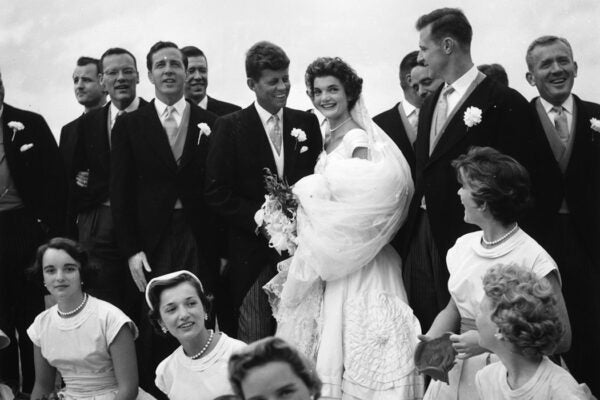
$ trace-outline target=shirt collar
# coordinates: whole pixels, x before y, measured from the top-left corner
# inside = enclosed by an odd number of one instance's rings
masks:
[[[201,108],[205,110],[207,109],[208,100],[208,96],[206,94],[203,98],[197,105]]]
[[[162,118],[165,111],[167,107],[168,106],[157,98],[155,98],[155,100],[154,104],[157,112],[160,118]],[[174,104],[173,105],[174,109],[178,112],[180,116],[182,116],[185,109],[186,104],[186,100],[183,96],[181,99]]]
[[[462,98],[467,91],[470,86],[475,80],[477,77],[479,72],[475,65],[470,69],[458,79],[450,85],[446,84],[445,83],[444,88],[449,86],[453,87],[455,92]]]
[[[124,111],[128,113],[132,112],[138,109],[140,101],[139,97],[137,97],[122,111]],[[113,120],[115,119],[120,110],[117,108],[113,102],[110,103],[110,107],[111,119]]]
[[[267,123],[269,119],[273,114],[272,114],[259,105],[259,104],[256,100],[254,103],[255,107],[264,126],[267,126]],[[278,116],[280,121],[282,121],[283,112],[283,108],[282,108],[276,113]]]
[[[568,98],[563,102],[562,106],[567,112],[568,113],[572,115],[573,113],[573,106],[574,102],[572,94],[569,94]],[[540,96],[540,100],[544,109],[548,115],[552,110],[555,105],[553,105],[541,97]]]
[[[402,100],[401,105],[407,117],[411,115],[417,108],[409,102],[407,101],[403,101]]]

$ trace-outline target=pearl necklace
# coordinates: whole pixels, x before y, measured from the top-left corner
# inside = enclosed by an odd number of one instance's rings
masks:
[[[86,305],[88,297],[87,293],[84,293],[83,299],[79,306],[77,306],[74,310],[67,312],[63,312],[57,307],[57,311],[59,315],[60,316],[64,318],[72,316],[77,313]]]
[[[214,335],[214,330],[210,330],[210,334],[209,338],[207,342],[204,346],[199,352],[194,355],[193,355],[189,357],[193,360],[196,360],[200,358],[204,353],[207,349],[211,343]]]
[[[338,129],[351,119],[352,118],[351,116],[349,117],[345,120],[339,124],[334,128],[330,128],[330,132],[333,132]]]
[[[518,224],[516,223],[515,222],[515,226],[504,235],[497,239],[498,240],[488,241],[486,240],[484,235],[482,233],[482,240],[485,245],[489,246],[493,246],[497,244],[498,244],[506,239],[514,233],[515,233],[518,228]]]

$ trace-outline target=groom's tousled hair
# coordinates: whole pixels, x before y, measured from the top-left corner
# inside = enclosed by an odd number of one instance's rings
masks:
[[[315,78],[319,77],[332,76],[338,79],[342,84],[346,95],[348,99],[348,109],[352,110],[357,101],[362,91],[362,86],[363,80],[350,65],[338,57],[320,57],[311,63],[307,68],[305,75],[305,82],[309,96],[312,98],[314,97],[314,84]]]
[[[288,57],[282,48],[268,41],[260,41],[253,45],[246,53],[245,67],[247,77],[252,79],[258,81],[262,75],[262,71],[267,69],[277,71],[289,67],[290,61]]]
[[[431,38],[438,40],[450,36],[459,42],[465,49],[469,49],[473,34],[471,25],[463,12],[457,8],[440,8],[422,16],[417,20],[416,29],[419,31],[431,24]]]

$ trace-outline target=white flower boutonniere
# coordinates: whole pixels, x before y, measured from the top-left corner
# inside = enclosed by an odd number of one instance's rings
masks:
[[[306,146],[302,146],[300,149],[300,153],[303,153],[307,151],[308,149],[308,147]]]
[[[476,107],[468,107],[465,112],[463,118],[465,125],[469,128],[479,124],[482,120],[482,110]]]
[[[592,141],[596,140],[595,139],[595,136],[598,136],[600,133],[600,120],[595,118],[591,118],[590,121],[591,126],[590,127],[593,131],[597,132],[596,133],[592,135]]]
[[[12,132],[11,142],[14,141],[15,136],[16,132],[24,130],[25,127],[23,123],[16,121],[11,121],[8,123],[8,127],[12,129],[13,133]]]
[[[20,152],[25,152],[34,147],[34,144],[32,143],[27,143],[29,144],[25,144],[20,147]]]
[[[207,123],[202,122],[197,125],[200,131],[197,144],[198,146],[200,143],[201,138],[204,134],[207,138],[211,133],[211,130]]]
[[[296,138],[297,142],[301,143],[307,140],[306,133],[301,129],[297,128],[293,128],[291,132],[291,136],[295,138]]]

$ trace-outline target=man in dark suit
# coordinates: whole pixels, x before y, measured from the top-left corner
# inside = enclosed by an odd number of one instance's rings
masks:
[[[188,59],[187,75],[185,87],[185,95],[186,99],[202,108],[220,116],[241,110],[239,106],[215,99],[207,95],[208,77],[208,70],[207,59],[202,50],[194,46],[186,46],[181,49]]]
[[[374,122],[382,128],[400,149],[409,164],[414,180],[414,174],[415,160],[413,146],[417,134],[417,130],[419,110],[422,104],[423,100],[416,92],[411,84],[411,77],[410,73],[412,68],[417,65],[418,51],[413,51],[405,56],[400,63],[399,72],[400,85],[404,95],[404,101],[398,102],[390,109],[378,115],[373,118]]]
[[[77,101],[84,106],[83,114],[101,107],[106,103],[106,94],[100,82],[100,71],[99,60],[89,57],[82,56],[78,59],[76,67],[73,73],[73,79],[74,91]],[[72,169],[77,143],[77,127],[81,116],[62,127],[59,142],[59,147],[66,170],[69,171]],[[77,230],[75,225],[76,213],[73,207],[72,198],[72,189],[74,189],[76,184],[83,185],[87,183],[88,175],[87,171],[83,170],[76,175],[73,181],[69,181],[70,191],[68,201],[66,227],[68,235],[75,238],[77,237]]]
[[[424,331],[428,330],[438,312],[447,305],[449,298],[447,287],[448,274],[445,259],[446,252],[460,236],[476,228],[463,222],[464,210],[457,194],[459,187],[451,161],[467,151],[471,146],[491,146],[502,152],[513,156],[529,170],[535,183],[539,168],[544,168],[534,159],[536,141],[532,132],[533,122],[527,101],[517,92],[486,77],[478,71],[471,60],[470,49],[472,29],[464,14],[458,9],[445,8],[436,10],[418,19],[420,56],[433,75],[444,80],[445,84],[426,100],[421,109],[415,150],[416,156],[416,186],[407,221],[410,240],[404,252],[405,258],[404,279],[411,305],[420,321]],[[480,120],[467,124],[463,119],[468,107],[475,111],[482,111]]]
[[[553,36],[542,36],[532,42],[527,51],[526,61],[528,66],[527,81],[538,90],[540,96],[531,100],[531,109],[544,142],[538,150],[547,154],[554,161],[546,171],[553,181],[550,209],[542,210],[545,224],[544,234],[539,241],[557,262],[562,278],[562,288],[571,324],[572,340],[571,349],[564,356],[570,372],[578,381],[587,383],[596,396],[600,395],[600,386],[598,362],[600,358],[600,297],[597,290],[600,285],[600,226],[598,218],[600,211],[600,175],[598,169],[600,158],[600,133],[592,128],[591,118],[600,119],[600,105],[582,100],[571,92],[578,67],[573,58],[572,48],[566,39]]]
[[[18,109],[4,103],[4,87],[0,73],[0,328],[10,338],[11,344],[0,357],[0,379],[18,385],[21,375],[24,392],[30,392],[34,382],[33,346],[27,335],[26,330],[36,315],[44,309],[43,295],[39,281],[34,283],[26,281],[25,271],[32,263],[36,248],[49,238],[63,233],[64,211],[66,196],[66,186],[61,157],[55,140],[43,117],[34,113]],[[21,369],[19,369],[19,352]]]
[[[187,59],[173,42],[156,42],[147,55],[148,76],[155,89],[156,98],[150,103],[118,119],[111,133],[112,143],[110,185],[110,200],[118,243],[128,261],[130,273],[140,292],[144,291],[148,278],[187,268],[199,277],[207,291],[212,291],[217,265],[215,246],[213,242],[215,228],[212,214],[204,202],[205,161],[208,148],[208,137],[216,119],[215,115],[186,101],[184,97],[184,83],[186,75]],[[146,317],[141,322],[139,351],[142,387],[161,397],[160,391],[154,386],[154,371],[159,362],[179,345],[172,337],[163,339],[155,335]]]
[[[110,96],[110,102],[100,109],[89,112],[80,118],[77,133],[78,140],[74,167],[69,173],[70,180],[74,180],[73,176],[80,171],[88,171],[89,176],[87,185],[81,186],[77,185],[75,191],[75,204],[78,215],[77,222],[79,239],[89,252],[91,261],[99,268],[97,287],[91,294],[110,302],[124,311],[138,322],[138,318],[141,296],[137,295],[127,268],[127,260],[122,254],[117,244],[109,198],[110,164],[111,145],[110,134],[116,120],[126,113],[129,113],[148,103],[136,96],[136,87],[139,82],[136,59],[131,52],[121,48],[110,48],[100,58],[101,72],[101,81]]]
[[[420,98],[424,99],[437,91],[437,90],[443,82],[441,79],[433,77],[428,67],[424,65],[422,59],[420,63],[419,61],[410,71],[411,77],[411,84],[414,90]]]
[[[225,272],[234,308],[239,319],[238,338],[250,342],[274,333],[274,322],[266,296],[261,287],[275,275],[277,262],[283,258],[269,247],[267,239],[261,234],[257,236],[254,215],[265,200],[264,168],[268,168],[292,184],[302,177],[312,173],[318,156],[322,149],[322,140],[317,118],[312,114],[285,107],[290,88],[288,69],[290,60],[281,48],[269,42],[257,42],[246,54],[247,85],[256,95],[255,103],[242,110],[218,119],[210,147],[207,163],[207,176],[206,199],[210,206],[226,220],[228,231],[229,264]],[[299,143],[290,133],[294,127],[306,132],[306,141]]]

